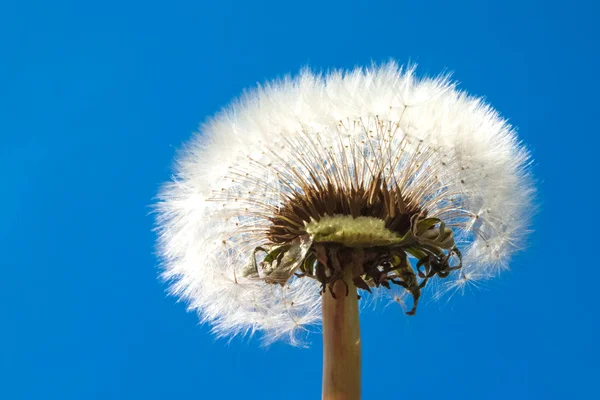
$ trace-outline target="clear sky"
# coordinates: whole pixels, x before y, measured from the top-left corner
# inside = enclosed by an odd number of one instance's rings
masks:
[[[417,62],[421,75],[452,71],[463,89],[485,97],[514,124],[536,158],[533,169],[539,183],[539,210],[527,251],[516,257],[509,273],[449,302],[423,302],[416,317],[408,318],[396,304],[362,312],[364,399],[598,399],[599,328],[597,211],[598,131],[598,10],[593,1],[304,1],[101,1],[0,1],[0,251],[0,399],[316,399],[320,397],[321,347],[319,334],[309,336],[311,347],[303,350],[279,343],[262,349],[258,338],[215,340],[175,298],[165,296],[166,285],[158,281],[150,207],[159,184],[168,179],[175,151],[203,121],[246,88],[310,65],[316,69],[345,68],[396,58],[400,63]]]

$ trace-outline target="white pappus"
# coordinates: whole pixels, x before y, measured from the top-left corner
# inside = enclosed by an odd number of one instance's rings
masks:
[[[527,232],[534,190],[529,169],[529,152],[520,144],[512,127],[481,99],[467,95],[446,78],[416,78],[414,68],[405,69],[392,64],[317,75],[305,69],[299,76],[269,83],[247,93],[200,128],[178,156],[172,181],[162,187],[156,207],[159,253],[163,263],[162,276],[170,282],[170,290],[222,336],[262,331],[267,342],[285,337],[295,344],[297,330],[320,321],[320,282],[296,276],[297,269],[284,272],[288,278],[274,285],[266,279],[264,270],[248,273],[248,268],[270,255],[256,255],[257,248],[286,244],[286,240],[311,240],[299,221],[314,231],[314,215],[330,214],[316,210],[290,222],[290,212],[304,213],[297,204],[309,209],[321,192],[343,197],[330,217],[352,213],[342,211],[355,204],[357,215],[369,208],[374,220],[386,220],[386,227],[395,212],[385,197],[393,198],[394,186],[401,192],[400,209],[439,219],[454,232],[455,244],[462,254],[462,269],[452,272],[442,285],[459,288],[468,278],[488,279],[507,267],[511,255],[522,246]],[[352,198],[360,186],[383,189],[382,206],[377,211]],[[365,220],[373,237],[400,237],[380,230],[379,223]],[[332,222],[348,230],[339,237],[353,235],[343,218]],[[302,200],[312,192],[313,202]]]

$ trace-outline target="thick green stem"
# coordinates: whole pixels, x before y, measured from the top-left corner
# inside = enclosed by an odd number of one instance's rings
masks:
[[[335,283],[333,289],[337,298],[335,300],[328,291],[322,295],[323,335],[323,377],[322,400],[359,400],[361,389],[361,347],[358,304],[357,291],[352,279],[352,268],[347,268],[344,276],[344,281],[340,280]],[[345,281],[349,289],[347,297]]]

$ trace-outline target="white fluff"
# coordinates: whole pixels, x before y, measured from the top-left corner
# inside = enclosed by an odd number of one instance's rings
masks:
[[[507,266],[510,256],[523,245],[532,205],[533,188],[528,170],[529,154],[519,143],[512,128],[487,104],[460,91],[445,78],[418,79],[412,69],[404,69],[390,63],[380,67],[333,72],[323,76],[304,70],[299,76],[269,83],[246,94],[203,126],[178,156],[174,178],[161,189],[157,206],[158,248],[164,264],[163,277],[171,283],[171,292],[182,299],[206,321],[211,323],[219,336],[264,331],[267,341],[287,336],[293,343],[299,328],[319,322],[320,316],[319,282],[308,279],[294,279],[284,287],[242,277],[241,271],[247,263],[254,248],[265,241],[251,229],[266,226],[265,205],[280,205],[283,188],[277,170],[289,168],[268,151],[274,151],[294,167],[302,169],[297,147],[289,145],[291,137],[318,137],[329,144],[338,143],[341,133],[355,141],[369,134],[364,131],[379,121],[397,126],[401,132],[395,140],[410,137],[415,143],[420,141],[439,155],[431,162],[444,188],[456,198],[452,222],[464,256],[464,266],[460,273],[453,273],[449,279],[488,278]],[[382,155],[365,147],[363,152],[366,161],[380,162]],[[448,281],[450,287],[460,287],[461,283]],[[407,146],[406,151],[416,151],[416,146]],[[439,207],[448,207],[447,203],[439,202]],[[351,121],[363,121],[358,127]]]

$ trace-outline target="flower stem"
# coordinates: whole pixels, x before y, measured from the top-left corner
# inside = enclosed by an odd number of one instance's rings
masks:
[[[332,286],[337,299],[334,299],[329,291],[322,294],[323,359],[323,377],[322,400],[359,400],[361,389],[361,345],[358,306],[357,290],[352,280],[352,268],[346,268],[343,281],[339,280]],[[348,294],[346,297],[346,286],[344,280],[348,285]]]

